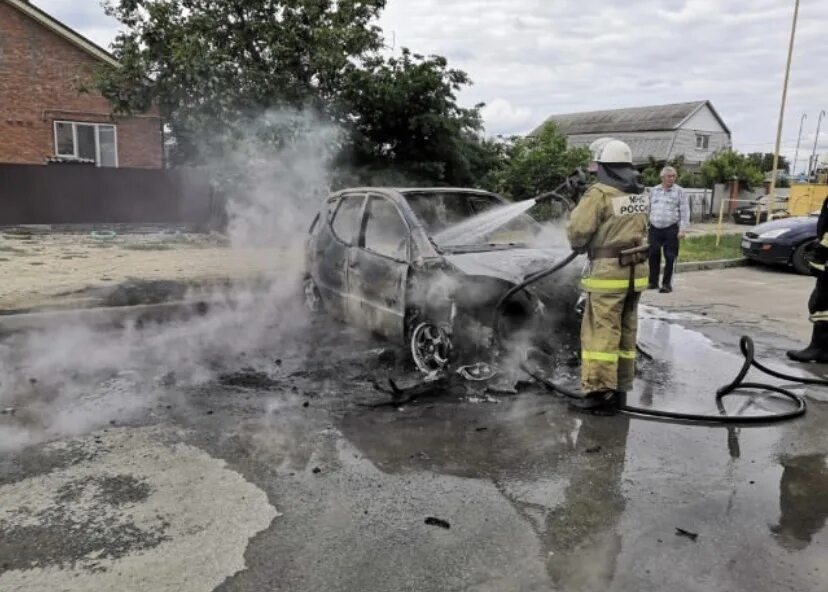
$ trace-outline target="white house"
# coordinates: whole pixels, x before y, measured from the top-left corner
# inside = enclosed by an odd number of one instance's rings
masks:
[[[697,169],[708,158],[718,150],[731,147],[731,132],[710,102],[706,101],[554,115],[547,118],[546,122],[554,122],[559,132],[567,137],[569,145],[577,147],[586,146],[599,137],[612,136],[629,144],[633,153],[634,164],[642,165],[648,162],[649,156],[663,162],[684,155],[686,169]],[[539,126],[531,135],[538,133],[543,126]]]

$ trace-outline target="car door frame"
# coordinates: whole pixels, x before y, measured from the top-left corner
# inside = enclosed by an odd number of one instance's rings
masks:
[[[412,229],[403,211],[391,197],[375,191],[367,191],[363,208],[359,236],[358,247],[351,250],[348,271],[349,316],[358,324],[391,339],[402,340],[405,336],[406,296],[413,242]],[[365,243],[365,238],[371,201],[375,198],[383,200],[391,204],[405,228],[406,247],[404,260],[391,257],[368,248]]]
[[[348,269],[352,250],[356,248],[360,241],[368,195],[366,191],[353,191],[334,196],[327,201],[335,207],[329,207],[324,222],[326,227],[325,232],[331,238],[322,241],[316,240],[316,261],[317,267],[314,280],[332,316],[350,322],[349,305]],[[338,236],[333,227],[333,223],[345,199],[362,197],[362,201],[356,218],[357,224],[351,243],[347,243]],[[322,272],[323,265],[333,278],[339,278],[338,286],[336,281],[332,282],[327,280]],[[341,254],[332,251],[339,250]]]

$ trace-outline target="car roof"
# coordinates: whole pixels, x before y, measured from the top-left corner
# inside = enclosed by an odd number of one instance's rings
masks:
[[[385,193],[394,192],[403,195],[411,193],[463,193],[486,194],[492,194],[492,192],[484,190],[471,188],[451,187],[395,187],[373,186],[359,187],[347,188],[336,191],[333,195],[340,195],[348,193],[371,192],[381,192]]]
[[[424,187],[422,188],[394,188],[394,190],[402,194],[411,193],[457,193],[461,192],[466,193],[491,193],[491,192],[483,190],[471,188],[447,187]]]

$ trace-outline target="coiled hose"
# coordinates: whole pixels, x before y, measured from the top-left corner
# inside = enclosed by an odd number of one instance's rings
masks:
[[[750,337],[744,335],[740,340],[740,348],[745,360],[742,367],[734,380],[716,391],[716,401],[720,415],[712,415],[677,412],[631,406],[622,401],[616,408],[621,412],[634,416],[639,416],[667,420],[725,424],[748,424],[767,423],[793,419],[806,413],[807,405],[804,398],[782,387],[756,382],[743,382],[751,366],[775,378],[803,384],[828,386],[828,380],[797,377],[774,371],[756,361],[754,343]],[[738,390],[750,389],[775,392],[794,402],[795,408],[788,411],[752,416],[731,416],[726,414],[722,399]],[[492,325],[496,342],[500,342],[499,328],[503,308],[512,296],[534,283],[568,266],[579,254],[573,251],[570,255],[549,269],[537,272],[509,290],[501,297],[496,306]],[[555,393],[574,400],[583,400],[583,395],[565,388],[548,379],[524,361],[520,367],[528,374]],[[651,359],[652,357],[637,346],[640,353]]]

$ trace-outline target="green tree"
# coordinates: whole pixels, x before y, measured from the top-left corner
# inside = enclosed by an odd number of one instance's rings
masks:
[[[649,156],[647,165],[642,171],[642,181],[646,186],[651,187],[661,183],[660,174],[662,169],[666,166],[672,166],[677,172],[677,182],[680,186],[688,188],[703,187],[704,181],[700,173],[696,171],[691,171],[686,169],[685,159],[684,155],[679,155],[668,161]]]
[[[98,86],[119,113],[143,111],[156,104],[175,137],[179,160],[196,160],[209,150],[212,137],[226,137],[236,124],[252,121],[267,109],[279,107],[308,108],[333,118],[343,83],[357,63],[380,49],[383,40],[375,21],[386,0],[221,0],[108,0],[107,11],[125,27],[113,43],[113,52],[122,67],[101,71]]]
[[[438,56],[423,57],[404,48],[400,56],[387,59],[377,56],[367,59],[362,66],[351,70],[347,82],[341,89],[341,100],[350,117],[349,127],[353,130],[352,162],[357,168],[368,172],[370,176],[390,174],[416,183],[425,180],[432,182],[459,185],[471,185],[494,165],[498,157],[496,147],[477,138],[482,126],[480,104],[470,109],[457,105],[456,92],[471,82],[465,72],[449,68],[445,58]]]
[[[548,122],[537,135],[510,139],[504,148],[504,159],[502,164],[487,181],[488,188],[499,192],[516,201],[528,199],[555,188],[577,167],[586,165],[590,155],[587,148],[568,148],[566,137],[558,133],[554,123]]]
[[[706,184],[710,186],[716,183],[728,183],[734,177],[738,178],[739,182],[748,188],[761,184],[764,176],[761,170],[745,155],[733,150],[724,150],[717,153],[703,164],[701,168],[701,174]]]
[[[773,165],[774,153],[764,153],[756,152],[746,155],[749,162],[762,172],[771,172],[773,169]],[[790,168],[790,164],[785,156],[779,154],[777,169],[779,171],[789,172]]]
[[[217,156],[244,152],[244,143],[270,148],[273,154],[292,143],[307,141],[309,119],[323,125],[332,123],[344,133],[335,139],[339,185],[364,182],[474,184],[496,167],[502,155],[498,144],[479,139],[481,127],[480,105],[465,109],[457,104],[456,92],[471,82],[465,72],[449,68],[444,57],[426,57],[407,51],[387,59],[381,56],[382,36],[375,22],[386,0],[127,0],[108,0],[108,12],[119,20],[125,29],[116,39],[112,50],[122,67],[101,71],[97,85],[119,113],[130,113],[158,106],[175,142],[174,162],[215,162]]]

